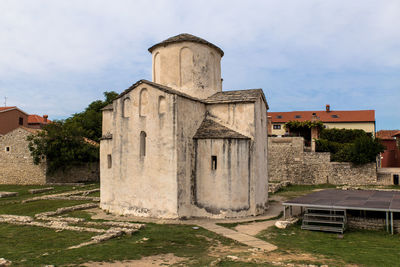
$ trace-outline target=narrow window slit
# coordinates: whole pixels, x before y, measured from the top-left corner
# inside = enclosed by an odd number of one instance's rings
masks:
[[[143,131],[141,131],[140,136],[140,156],[143,157],[146,155],[146,136],[147,136],[145,132]]]
[[[108,154],[107,156],[108,168],[112,168],[112,158],[111,154]]]
[[[211,156],[211,168],[212,170],[216,170],[217,168],[217,156],[213,156],[215,155]]]

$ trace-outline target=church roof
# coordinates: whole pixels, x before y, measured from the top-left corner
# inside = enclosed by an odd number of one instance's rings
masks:
[[[193,97],[189,95],[176,90],[170,87],[162,85],[157,83],[151,82],[147,80],[141,79],[143,80],[140,80],[131,86],[119,95],[116,99],[117,99],[123,96],[131,91],[141,84],[147,84],[152,86],[162,91],[169,93],[178,95],[192,100],[197,101],[203,102],[203,100]]]
[[[209,97],[205,100],[205,102],[210,104],[219,103],[225,103],[246,102],[254,102],[261,96],[266,105],[268,110],[268,105],[264,94],[262,89],[243,89],[245,90],[241,90],[227,91],[219,92]]]
[[[137,82],[131,86],[119,95],[116,99],[117,99],[127,94],[141,84],[147,84],[156,88],[162,91],[180,96],[192,100],[207,104],[231,103],[250,102],[254,102],[261,96],[266,105],[267,109],[269,108],[264,94],[262,89],[250,89],[230,91],[218,92],[211,96],[206,99],[200,99],[176,90],[170,87],[162,85],[157,83],[142,79]],[[101,110],[113,110],[112,104],[109,104]]]
[[[210,119],[206,118],[205,118],[195,134],[194,139],[226,139],[230,138],[237,139],[250,139],[250,138],[239,133],[220,124]]]
[[[112,103],[105,106],[105,107],[100,110],[113,110],[113,104]]]
[[[193,35],[187,33],[183,33],[169,38],[159,43],[152,46],[147,51],[151,52],[156,48],[160,46],[166,46],[173,43],[186,42],[194,42],[204,44],[211,47],[215,49],[223,56],[224,54],[223,50],[215,45],[203,39]]]

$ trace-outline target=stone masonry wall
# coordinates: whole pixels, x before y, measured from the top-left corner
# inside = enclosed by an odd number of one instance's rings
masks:
[[[330,162],[330,153],[326,152],[304,152],[304,142],[302,137],[270,137],[268,143],[268,173],[270,181],[288,181],[293,184],[320,184],[324,183],[357,185],[368,184],[378,184],[376,168],[375,163],[371,163],[360,166],[345,162]]]
[[[24,185],[54,183],[96,182],[99,182],[99,164],[97,163],[86,164],[79,167],[73,167],[65,171],[58,171],[55,173],[50,175],[46,174],[46,163],[44,162],[37,165],[33,164],[33,159],[28,148],[28,144],[27,137],[33,133],[30,129],[22,128],[18,128],[0,137],[0,184],[17,184]]]
[[[22,128],[18,128],[0,138],[0,184],[46,184],[46,169],[44,164],[36,165],[34,164],[28,148],[28,141],[25,139],[32,133]]]
[[[348,216],[347,219],[347,224],[349,228],[357,229],[374,230],[383,230],[386,228],[386,224],[385,219],[377,218],[370,218],[356,217]],[[393,223],[394,232],[400,233],[400,221],[398,220],[394,220]]]
[[[68,169],[64,171],[59,170],[54,173],[47,175],[47,183],[66,183],[89,182],[99,182],[100,173],[99,166],[99,162],[94,162],[96,163],[91,163],[85,164],[81,166],[75,166]]]

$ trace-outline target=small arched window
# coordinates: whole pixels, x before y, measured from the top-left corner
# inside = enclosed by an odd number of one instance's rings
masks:
[[[146,138],[147,136],[145,132],[143,131],[141,131],[140,136],[140,156],[143,157],[146,155]]]
[[[127,118],[130,117],[131,109],[131,103],[130,98],[125,98],[123,101],[123,117]]]
[[[139,115],[144,117],[145,116],[147,115],[148,109],[148,93],[147,89],[144,88],[140,93],[139,100]]]
[[[167,109],[167,105],[166,100],[164,96],[159,96],[158,107],[158,111],[159,115],[161,115],[165,113]]]

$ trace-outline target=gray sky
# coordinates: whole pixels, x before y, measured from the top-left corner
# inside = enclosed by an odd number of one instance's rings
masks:
[[[400,0],[335,0],[217,1],[169,1],[155,0],[151,1],[51,0],[46,1],[0,0],[0,104],[7,95],[7,105],[16,105],[28,113],[49,114],[50,119],[60,119],[81,111],[93,100],[102,99],[102,92],[113,90],[121,92],[140,79],[151,79],[151,57],[146,48],[178,33],[190,33],[210,41],[223,49],[225,53],[222,62],[222,73],[224,80],[223,90],[253,88],[263,88],[270,106],[270,111],[321,110],[329,103],[334,110],[376,109],[377,129],[400,129]]]

